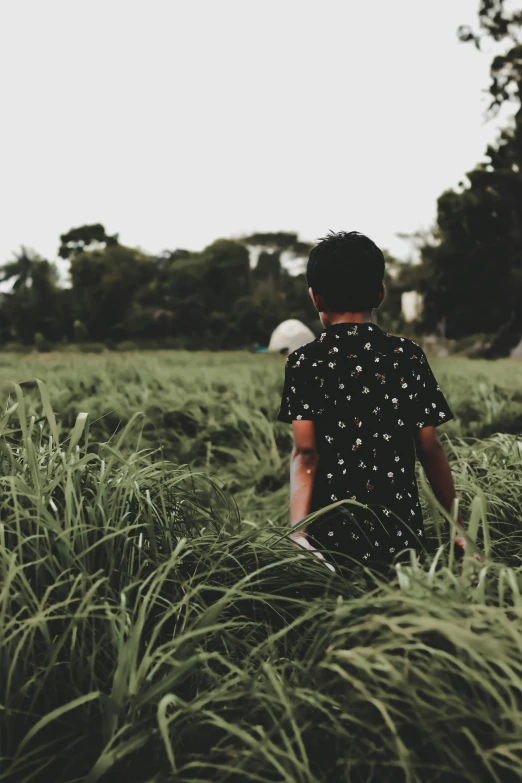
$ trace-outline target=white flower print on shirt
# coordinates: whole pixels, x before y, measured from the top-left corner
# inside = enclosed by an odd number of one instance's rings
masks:
[[[422,533],[422,514],[417,504],[416,481],[412,472],[415,461],[414,449],[408,450],[408,436],[418,425],[441,424],[453,417],[441,397],[440,387],[431,379],[429,365],[424,359],[423,352],[409,340],[404,340],[375,328],[370,342],[368,324],[337,324],[289,357],[280,420],[321,419],[315,431],[320,454],[318,480],[314,510],[343,498],[356,498],[371,507],[381,522],[375,526],[376,542],[363,560],[372,559],[378,550],[391,557],[383,526],[395,535],[395,518],[401,518]],[[380,493],[386,491],[390,504],[389,510],[380,504]],[[343,548],[343,540],[335,541],[336,526],[330,525],[337,551]],[[358,356],[365,359],[364,365],[354,363]],[[373,363],[380,363],[379,372],[372,371]],[[400,407],[400,420],[392,412]],[[409,545],[401,534],[400,545]],[[345,522],[339,518],[339,527]],[[322,536],[328,540],[326,530]]]

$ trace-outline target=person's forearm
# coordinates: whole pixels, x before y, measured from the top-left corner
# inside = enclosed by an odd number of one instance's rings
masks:
[[[293,527],[310,513],[312,495],[318,461],[318,455],[296,452],[292,452],[290,463],[290,524]],[[300,531],[306,535],[306,530]]]
[[[456,497],[456,493],[450,466],[443,446],[440,444],[435,447],[426,454],[419,458],[436,498],[447,511],[451,512],[452,503]],[[463,527],[465,527],[459,511],[457,521]]]

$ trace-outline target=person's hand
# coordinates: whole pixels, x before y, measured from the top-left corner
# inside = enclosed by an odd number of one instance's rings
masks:
[[[330,564],[326,561],[322,553],[312,546],[307,537],[305,533],[298,531],[299,532],[291,533],[289,539],[303,548],[313,552],[316,557],[322,560],[327,567],[332,571],[335,572],[335,568]],[[299,558],[303,558],[303,555],[300,554],[296,556]]]
[[[454,546],[456,559],[459,561],[462,559],[467,548],[467,543],[465,538],[457,533],[454,540]],[[473,559],[479,562],[482,562],[482,558],[478,552],[473,552]]]

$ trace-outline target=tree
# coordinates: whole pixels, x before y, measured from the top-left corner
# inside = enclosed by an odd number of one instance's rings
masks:
[[[235,299],[250,294],[251,287],[249,256],[248,250],[242,243],[235,240],[220,238],[208,245],[199,255],[198,261],[203,266],[203,291],[206,309],[228,311]]]
[[[14,338],[27,343],[33,342],[34,333],[39,332],[50,338],[56,336],[63,328],[64,310],[56,306],[60,293],[57,287],[58,273],[55,265],[44,259],[33,250],[22,246],[20,253],[16,254],[14,259],[3,266],[0,271],[0,278],[2,282],[13,280],[12,291],[5,295],[2,308],[4,337],[10,339]]]
[[[13,285],[12,287],[14,291],[20,291],[24,289],[28,289],[31,285],[34,271],[37,264],[43,260],[36,252],[21,245],[21,252],[15,256],[14,260],[3,265],[0,280],[4,282],[9,280],[13,280]]]
[[[505,0],[481,0],[479,10],[479,26],[483,32],[477,34],[468,26],[460,26],[457,32],[460,40],[464,42],[473,42],[476,48],[480,50],[482,41],[489,37],[498,42],[505,40],[510,41],[513,45],[505,54],[496,56],[492,61],[490,72],[492,80],[489,89],[492,99],[488,110],[488,114],[496,115],[504,102],[513,100],[521,106],[522,102],[522,48],[519,38],[522,22],[522,10],[516,10],[510,13],[505,9]],[[520,107],[518,114],[520,122]]]
[[[106,247],[114,246],[118,244],[118,234],[111,236],[107,235],[103,224],[93,224],[71,229],[70,231],[60,236],[61,243],[58,254],[61,258],[68,259],[89,249],[102,249]]]
[[[448,337],[457,337],[478,332],[494,332],[500,329],[522,330],[522,178],[522,47],[518,40],[522,19],[522,12],[506,13],[504,0],[480,0],[479,23],[483,33],[476,34],[466,27],[458,28],[460,41],[473,41],[480,50],[482,40],[488,36],[497,42],[507,40],[509,48],[505,53],[494,58],[491,65],[491,75],[489,116],[496,114],[504,101],[515,101],[519,105],[511,126],[503,130],[495,143],[487,147],[486,155],[489,161],[479,163],[467,176],[467,183],[462,183],[458,190],[450,188],[440,196],[437,203],[437,225],[433,231],[433,241],[425,243],[421,248],[422,266],[419,282],[425,293],[423,327],[432,330],[441,318],[445,318]]]
[[[72,255],[70,272],[72,283],[72,292],[74,320],[79,320],[85,325],[91,339],[99,341],[109,338],[116,339],[123,339],[127,336],[125,322],[132,312],[133,304],[154,278],[156,270],[153,258],[134,248],[130,248],[116,243],[111,243],[103,249],[78,251]]]
[[[245,235],[239,239],[248,247],[261,248],[255,268],[251,272],[253,306],[258,307],[266,306],[266,303],[279,300],[279,306],[275,309],[279,313],[278,322],[286,318],[295,317],[311,326],[313,315],[304,271],[294,276],[282,265],[281,258],[283,253],[294,259],[305,259],[314,245],[298,239],[298,234],[290,232],[265,232]]]

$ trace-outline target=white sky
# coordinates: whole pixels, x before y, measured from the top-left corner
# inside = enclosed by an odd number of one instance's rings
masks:
[[[361,230],[395,255],[409,257],[409,245],[394,235],[432,226],[438,195],[456,184],[481,159],[504,119],[484,123],[492,48],[483,53],[456,38],[459,24],[478,25],[478,0],[126,0],[0,0],[0,263],[7,262],[22,244],[55,261],[61,233],[83,224],[102,222],[109,233],[119,232],[121,242],[154,253],[179,247],[198,250],[217,238],[257,231],[294,231],[310,242],[332,230]]]

